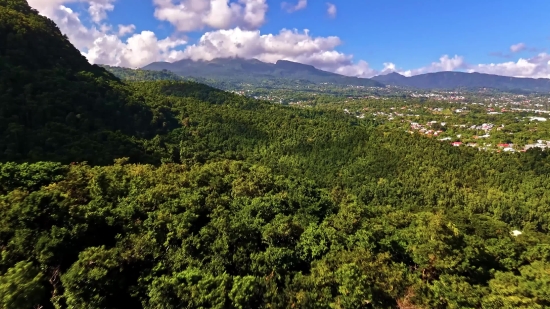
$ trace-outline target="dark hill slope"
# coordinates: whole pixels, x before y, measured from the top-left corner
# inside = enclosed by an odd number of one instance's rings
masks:
[[[114,75],[118,78],[124,81],[152,81],[167,80],[182,81],[186,79],[169,71],[154,71],[137,69],[133,69],[114,66],[104,65],[98,65]]]
[[[331,83],[339,85],[351,85],[373,87],[383,87],[381,83],[370,79],[345,76],[320,70],[312,66],[294,62],[282,60],[277,61],[275,64],[267,63],[254,59],[230,58],[219,58],[208,61],[201,61],[183,60],[171,63],[165,62],[158,62],[147,65],[142,69],[149,70],[168,70],[182,76],[189,77],[209,79],[214,79],[218,81],[241,83],[248,83],[257,85],[265,81],[277,80],[281,83],[299,83],[303,84],[312,83]]]
[[[112,163],[112,158],[127,155],[140,160],[145,159],[138,149],[135,138],[149,137],[155,133],[155,125],[151,126],[153,114],[146,106],[143,100],[133,96],[125,85],[113,75],[98,66],[92,66],[48,18],[41,16],[23,0],[0,0],[0,161],[26,161],[49,160],[66,162],[87,160],[92,163]]]
[[[435,73],[422,74],[410,77],[406,77],[397,73],[392,73],[371,78],[387,85],[427,89],[445,89],[468,88],[492,88],[502,90],[520,90],[542,92],[550,91],[550,79],[519,78],[495,75],[478,73],[450,72],[439,72]]]

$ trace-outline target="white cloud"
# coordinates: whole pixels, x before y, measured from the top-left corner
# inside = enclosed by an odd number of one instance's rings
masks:
[[[83,25],[78,14],[71,9],[62,5],[60,5],[57,9],[52,12],[49,17],[54,20],[62,32],[68,36],[72,44],[80,50],[89,48],[96,37],[101,36],[101,31],[95,27],[88,28]]]
[[[250,59],[254,58],[266,62],[274,63],[278,60],[288,60],[312,65],[320,69],[347,75],[365,77],[373,76],[376,72],[364,61],[353,63],[353,56],[344,54],[334,49],[342,43],[337,36],[321,37],[312,37],[307,29],[302,32],[284,29],[277,34],[262,34],[257,30],[253,31],[236,28],[235,29],[214,31],[205,33],[200,39],[198,43],[187,47],[182,54],[184,58],[195,60],[211,60],[215,58],[238,57]]]
[[[157,0],[153,0],[155,7],[155,17],[160,20],[168,22],[175,26],[177,30],[184,32],[199,30],[206,28],[221,29],[228,29],[237,26],[246,29],[258,29],[265,21],[265,15],[268,8],[266,0],[238,0],[238,2],[231,2],[228,0],[175,0]]]
[[[304,9],[307,7],[307,0],[299,0],[297,4],[294,5],[290,3],[286,2],[282,2],[281,7],[290,13]]]
[[[98,23],[107,18],[107,12],[114,10],[114,4],[115,0],[28,0],[29,5],[38,10],[42,14],[51,18],[59,8],[63,4],[79,2],[82,3],[86,3],[88,6],[88,13],[93,22]]]
[[[327,2],[327,13],[331,18],[335,18],[337,14],[337,9],[336,5]]]
[[[379,74],[388,74],[394,72],[398,72],[398,69],[397,69],[395,64],[390,62],[388,63],[383,63],[384,67],[382,71],[379,72]]]
[[[435,62],[425,67],[405,71],[395,70],[395,66],[385,65],[385,68],[391,69],[403,75],[408,76],[434,72],[445,71],[463,70],[469,72],[475,72],[498,75],[516,77],[543,78],[550,78],[550,54],[545,53],[541,53],[531,58],[521,58],[515,62],[512,61],[500,63],[480,64],[470,64],[466,63],[463,57],[455,55],[452,59],[446,55],[442,56],[439,62]]]
[[[201,27],[211,27],[220,29],[204,33],[197,43],[181,50],[186,41],[183,37],[171,37],[160,39],[152,31],[144,31],[134,34],[135,25],[118,25],[113,32],[112,26],[104,22],[108,11],[113,10],[114,0],[29,0],[29,4],[54,21],[76,47],[93,63],[97,63],[133,67],[140,67],[155,61],[174,61],[186,58],[196,60],[210,60],[214,58],[238,56],[244,58],[253,58],[272,63],[278,60],[288,60],[312,65],[320,69],[350,76],[366,77],[393,72],[398,72],[407,76],[442,71],[462,70],[517,77],[550,78],[550,54],[541,53],[530,58],[521,58],[516,61],[485,64],[467,64],[462,56],[450,57],[444,54],[438,61],[417,69],[407,70],[398,69],[394,63],[384,63],[384,67],[380,72],[374,69],[365,61],[361,60],[354,62],[353,55],[341,53],[335,49],[343,43],[337,36],[320,37],[311,36],[307,29],[301,32],[283,29],[277,34],[262,34],[254,28],[264,23],[267,6],[264,0],[240,0],[236,3],[229,3],[229,0],[187,0],[176,5],[169,0],[154,0],[158,9],[174,8],[173,18],[191,16],[190,20],[170,20],[176,25],[180,25],[180,30]],[[80,14],[63,5],[72,2],[83,2],[88,4],[87,10],[82,14],[88,14],[95,23],[89,27],[82,25]],[[523,50],[536,51],[529,48],[522,42],[509,47],[513,53]],[[228,29],[222,29],[236,24],[245,26]],[[132,35],[123,41],[121,38],[128,35]]]
[[[512,61],[503,63],[479,64],[469,66],[468,72],[476,72],[508,76],[519,77],[544,78],[550,78],[550,54],[545,53],[541,53],[529,59],[520,58],[516,63]]]
[[[174,48],[186,44],[186,40],[174,38],[166,38],[160,41],[152,31],[142,31],[141,33],[132,35],[123,43],[116,35],[103,35],[95,40],[92,46],[85,55],[92,63],[99,63],[127,67],[141,67],[155,61],[172,61],[179,60],[183,56],[182,51],[173,50]]]
[[[439,60],[439,62],[432,62],[430,65],[416,69],[398,72],[401,74],[407,76],[411,76],[415,75],[435,72],[444,71],[452,71],[458,69],[462,69],[466,68],[466,64],[463,57],[455,55],[452,59],[447,55],[443,55]]]
[[[135,30],[135,25],[131,24],[129,25],[118,25],[118,35],[120,36],[124,36],[128,34],[132,34]]]
[[[526,49],[526,45],[523,43],[519,43],[510,46],[510,51],[514,53],[522,51]]]
[[[77,0],[68,0],[70,1],[64,0],[28,0],[29,5],[39,11],[41,14],[51,18],[55,11],[57,11],[62,4],[79,1]]]
[[[74,0],[29,0],[29,4],[54,21],[60,29],[91,63],[95,63],[133,67],[140,67],[155,61],[174,61],[182,58],[182,51],[178,51],[177,48],[187,43],[185,39],[176,37],[170,37],[163,39],[158,39],[152,31],[143,31],[130,37],[126,41],[122,41],[119,36],[123,36],[131,33],[136,30],[134,25],[119,25],[117,33],[112,33],[112,26],[105,24],[93,25],[89,28],[83,25],[78,13],[62,4],[72,2]],[[111,0],[85,1],[89,3],[88,14],[96,21],[100,21],[107,15],[103,15],[108,10],[112,10],[109,5],[114,1]]]
[[[368,77],[372,77],[380,73],[376,70],[371,68],[367,62],[363,60],[361,60],[356,63],[352,63],[343,65],[331,70],[330,67],[326,70],[343,75],[357,77],[361,77],[365,78]]]
[[[115,8],[113,4],[114,0],[91,0],[93,1],[88,1],[89,5],[88,12],[90,16],[95,23],[99,23],[107,17],[107,11],[111,11]]]

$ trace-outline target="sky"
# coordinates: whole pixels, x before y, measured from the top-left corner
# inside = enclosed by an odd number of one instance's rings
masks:
[[[135,68],[157,61],[171,62],[183,59],[206,60],[223,57],[255,58],[265,62],[288,60],[313,65],[320,69],[350,76],[367,77],[395,72],[408,76],[441,71],[477,72],[518,77],[550,78],[550,1],[544,0],[310,0],[28,0],[30,5],[55,22],[60,29],[91,63],[104,64]]]

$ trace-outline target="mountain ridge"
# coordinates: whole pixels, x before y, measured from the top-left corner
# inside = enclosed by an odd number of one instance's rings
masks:
[[[141,68],[145,70],[159,71],[166,70],[181,76],[194,78],[211,79],[223,82],[258,84],[266,80],[280,80],[295,83],[330,83],[342,86],[346,85],[374,87],[393,86],[428,90],[433,89],[486,88],[492,88],[505,91],[510,90],[519,90],[533,92],[550,92],[550,79],[542,78],[535,78],[513,77],[474,72],[470,73],[455,71],[446,71],[422,74],[408,77],[395,72],[370,78],[363,78],[346,76],[318,69],[311,65],[285,60],[279,60],[274,63],[263,62],[257,59],[248,59],[237,57],[228,57],[226,58],[216,58],[209,61],[185,59],[173,62],[154,62]]]
[[[490,74],[475,72],[470,73],[454,71],[443,71],[423,74],[407,77],[398,73],[394,72],[384,75],[379,75],[372,78],[372,79],[391,86],[407,87],[421,89],[446,89],[469,88],[493,88],[501,90],[512,90],[517,89],[529,91],[541,91],[543,92],[550,91],[550,79],[540,78],[533,78],[513,77]]]
[[[383,87],[383,84],[367,78],[351,77],[317,69],[314,66],[286,60],[279,60],[275,63],[268,63],[260,61],[256,59],[247,59],[236,57],[218,58],[208,61],[199,60],[195,61],[188,59],[181,60],[174,62],[154,62],[140,69],[157,71],[166,70],[170,71],[181,76],[199,78],[214,79],[222,81],[231,81],[235,83],[244,83],[257,84],[266,79],[279,79],[291,82],[299,81],[302,83],[331,83],[341,85],[348,85],[372,87]]]

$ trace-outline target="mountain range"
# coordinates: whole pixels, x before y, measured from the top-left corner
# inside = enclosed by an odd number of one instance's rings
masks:
[[[345,76],[317,69],[313,66],[285,60],[280,60],[273,64],[260,61],[256,59],[230,58],[219,58],[209,61],[194,61],[186,59],[171,63],[167,62],[159,62],[151,63],[141,69],[155,71],[168,70],[182,76],[195,78],[212,79],[220,81],[239,83],[248,83],[256,85],[276,80],[281,83],[289,82],[293,84],[311,84],[330,83],[338,85],[348,85],[372,87],[383,87],[383,84],[371,79]]]
[[[502,90],[520,90],[538,92],[546,92],[550,91],[550,79],[519,78],[479,73],[471,73],[446,71],[444,72],[430,73],[407,77],[395,72],[385,75],[376,76],[371,78],[386,85],[415,88],[420,89],[446,89],[469,88],[492,88]]]
[[[478,73],[453,72],[449,71],[423,74],[407,77],[395,72],[370,78],[351,77],[325,71],[318,69],[313,66],[285,60],[280,60],[275,63],[267,63],[254,59],[232,58],[218,58],[210,61],[194,61],[187,59],[174,62],[155,62],[141,68],[145,70],[160,71],[165,70],[170,71],[180,76],[203,79],[209,79],[225,83],[247,83],[259,86],[269,83],[274,84],[286,83],[293,85],[301,85],[327,83],[338,85],[348,85],[374,87],[382,87],[386,85],[420,89],[452,89],[465,88],[469,89],[484,88],[489,88],[507,91],[518,90],[532,92],[550,92],[550,79],[520,78]]]

